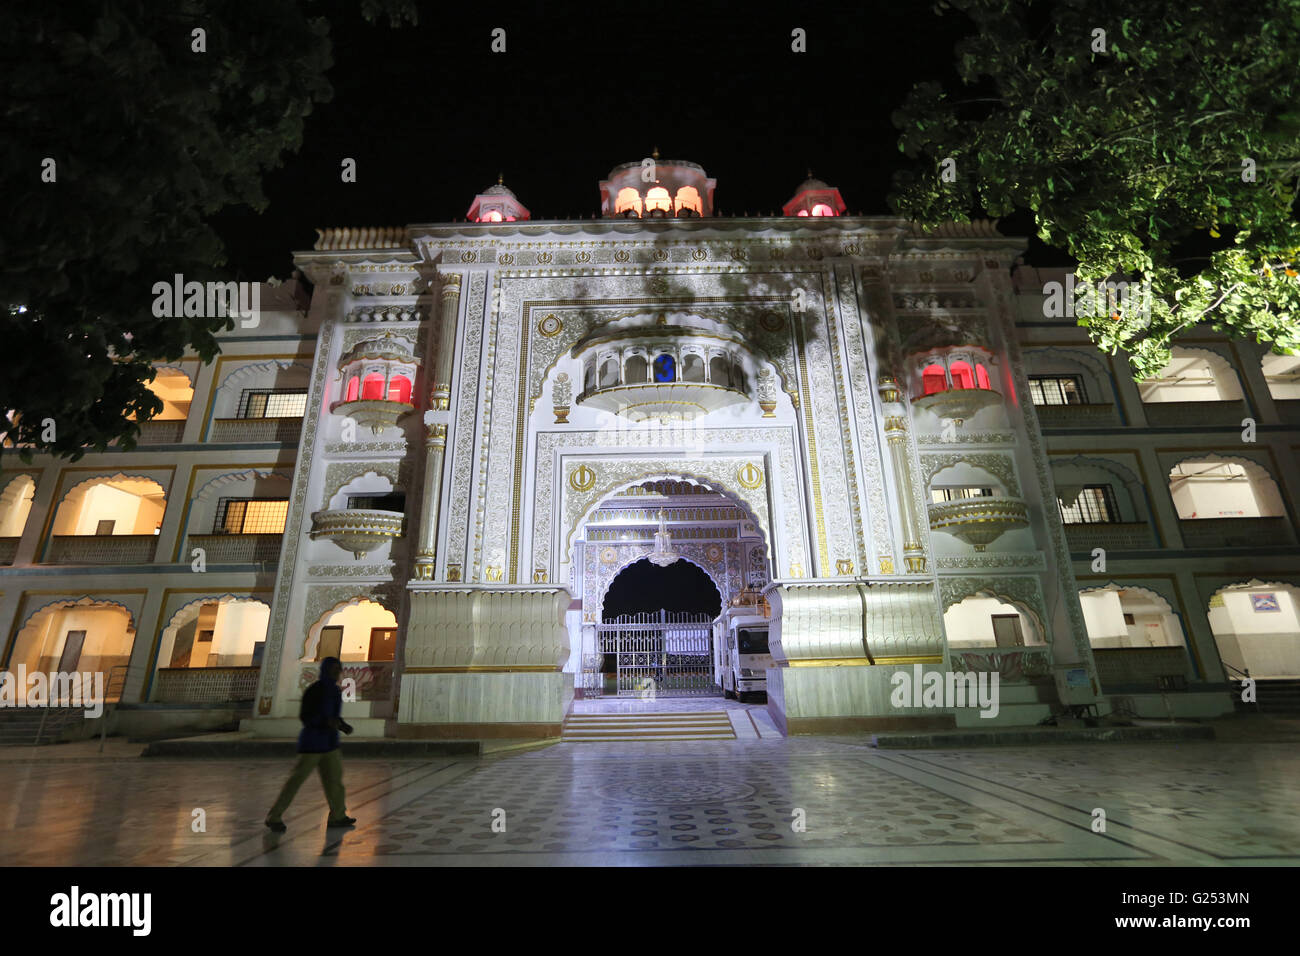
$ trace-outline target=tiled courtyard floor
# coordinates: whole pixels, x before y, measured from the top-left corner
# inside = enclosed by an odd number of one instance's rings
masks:
[[[291,763],[271,758],[227,760],[137,758],[139,748],[114,740],[103,757],[86,744],[0,754],[0,865],[398,865],[889,864],[1294,865],[1300,862],[1300,749],[1294,741],[1222,737],[1218,742],[1179,744],[1093,744],[1070,747],[898,752],[873,750],[862,737],[556,745],[487,757],[349,761],[344,757],[349,810],[360,821],[354,831],[326,830],[324,799],[317,779],[308,781],[285,817],[289,832],[276,838],[261,823]],[[1105,833],[1092,832],[1095,808],[1105,811]],[[206,832],[194,832],[195,809],[204,811]]]

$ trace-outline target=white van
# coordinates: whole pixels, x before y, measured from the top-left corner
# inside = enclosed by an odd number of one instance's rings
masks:
[[[723,647],[720,664],[720,680],[726,697],[744,701],[748,695],[761,695],[766,698],[766,670],[774,665],[768,644],[769,631],[767,618],[747,616],[731,618]]]

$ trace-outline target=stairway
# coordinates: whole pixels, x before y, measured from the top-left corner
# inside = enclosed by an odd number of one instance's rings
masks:
[[[0,746],[27,746],[39,743],[43,745],[53,743],[59,740],[64,729],[76,722],[84,719],[84,708],[36,707],[0,708]]]
[[[704,712],[597,714],[572,714],[565,722],[562,734],[562,742],[718,740],[733,740],[736,736],[726,711]]]
[[[1292,717],[1300,715],[1300,680],[1279,678],[1256,678],[1256,697],[1258,704],[1241,702],[1241,684],[1239,679],[1234,678],[1229,681],[1235,709],[1239,712],[1256,712],[1276,716]]]

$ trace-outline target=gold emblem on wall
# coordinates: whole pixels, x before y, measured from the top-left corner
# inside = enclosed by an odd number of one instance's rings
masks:
[[[498,264],[507,265],[513,265],[515,261],[514,255],[510,253],[503,253],[498,256]]]
[[[535,569],[533,579],[534,583],[547,583],[548,572],[544,569]]]
[[[540,320],[537,327],[540,334],[546,337],[553,337],[559,334],[563,328],[562,322],[553,314],[548,314]]]
[[[577,492],[588,492],[595,486],[596,476],[593,470],[585,465],[580,465],[571,471],[568,479],[570,487]]]
[[[502,579],[502,568],[494,566],[489,566],[486,570],[486,577],[489,582],[500,582]]]
[[[838,559],[836,563],[836,567],[838,575],[852,575],[854,572],[854,561],[847,559]]]
[[[723,548],[719,545],[715,544],[709,546],[705,552],[706,558],[713,563],[718,563],[722,561],[724,556]]]
[[[660,262],[668,260],[669,254],[667,250],[663,249],[656,249],[653,254],[654,260]]]
[[[459,582],[461,579],[461,565],[449,565],[447,569],[447,578],[449,582]]]
[[[708,255],[707,251],[703,249],[694,249],[691,254],[694,261],[702,261],[707,259]]]
[[[475,261],[476,257],[476,253],[472,251],[467,251],[462,253],[461,258],[462,262],[471,263]]]
[[[537,255],[537,262],[540,264],[548,264],[552,262],[554,256],[549,252],[539,252]]]
[[[804,575],[801,564],[796,563],[790,565],[789,572],[789,577],[793,579],[796,578],[802,578]]]
[[[627,250],[617,250],[614,254],[614,260],[617,262],[627,262],[631,256]]]
[[[747,489],[752,490],[759,488],[763,483],[764,479],[762,469],[751,463],[746,463],[737,470],[737,479],[742,486]]]
[[[591,256],[589,252],[581,251],[575,254],[575,262],[582,263],[587,263],[591,261]]]
[[[895,574],[895,569],[893,559],[888,557],[882,557],[879,560],[881,574]]]
[[[616,563],[618,558],[617,551],[611,547],[605,547],[600,553],[600,561],[606,565],[612,565]]]

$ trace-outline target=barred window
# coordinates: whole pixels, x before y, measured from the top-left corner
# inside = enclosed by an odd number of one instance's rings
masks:
[[[933,488],[931,492],[932,496],[932,502],[938,503],[971,498],[993,496],[993,489],[989,487],[972,487],[962,488],[949,487],[945,488]]]
[[[251,389],[243,391],[237,415],[240,419],[291,418],[301,418],[305,415],[307,395],[306,390],[276,389]]]
[[[1118,519],[1113,490],[1109,485],[1091,485],[1084,487],[1073,504],[1067,506],[1059,501],[1063,524],[1096,524],[1115,523]]]
[[[220,498],[213,528],[213,534],[283,534],[287,517],[288,499]]]
[[[1087,404],[1087,399],[1081,376],[1065,375],[1046,376],[1034,375],[1028,377],[1031,400],[1033,405],[1054,405]]]

